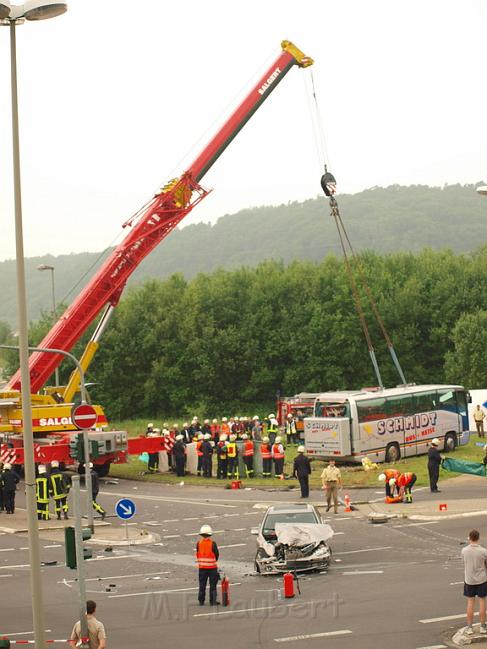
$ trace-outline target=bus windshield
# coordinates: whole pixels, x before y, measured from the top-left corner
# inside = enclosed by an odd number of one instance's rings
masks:
[[[350,417],[350,407],[349,402],[343,402],[323,401],[317,400],[314,413],[316,417]]]

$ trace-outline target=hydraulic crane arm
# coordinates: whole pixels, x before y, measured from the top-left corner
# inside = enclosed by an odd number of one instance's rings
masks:
[[[89,283],[56,323],[40,344],[44,348],[53,348],[70,351],[105,305],[116,306],[129,277],[143,260],[209,192],[198,184],[203,177],[246,123],[294,65],[304,68],[312,64],[313,60],[306,56],[289,41],[283,41],[281,54],[188,169],[177,179],[167,184],[135,217],[125,224],[130,230],[122,242],[111,254]],[[38,392],[63,359],[60,355],[36,352],[29,358],[29,364],[32,392]],[[8,383],[6,390],[20,390],[21,384],[19,369]]]

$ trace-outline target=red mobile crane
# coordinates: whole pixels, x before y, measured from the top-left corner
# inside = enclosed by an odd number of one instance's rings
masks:
[[[130,230],[120,245],[115,249],[88,284],[51,329],[38,347],[46,349],[58,349],[69,352],[105,306],[105,311],[81,361],[83,368],[87,368],[98,346],[98,341],[129,277],[143,260],[210,191],[200,185],[201,180],[246,123],[294,65],[305,68],[314,62],[289,41],[283,41],[280,55],[188,169],[178,178],[171,181],[134,216],[123,225]],[[70,414],[74,396],[79,386],[79,373],[73,372],[67,387],[48,389],[46,395],[32,394],[32,398],[36,461],[47,462],[56,459],[67,464],[73,463],[70,445],[77,428],[72,424]],[[21,377],[18,369],[0,395],[0,433],[9,444],[0,447],[0,458],[16,464],[23,464],[21,395]],[[127,453],[153,452],[164,447],[164,438],[145,438],[127,439],[127,434],[114,431],[97,436],[101,444],[94,461],[102,473],[107,474],[110,463],[126,461]],[[32,393],[38,393],[64,357],[59,354],[35,352],[30,356],[29,365]],[[104,426],[107,422],[101,406],[95,406],[98,417],[97,425]],[[96,433],[90,433],[90,438],[96,439]]]

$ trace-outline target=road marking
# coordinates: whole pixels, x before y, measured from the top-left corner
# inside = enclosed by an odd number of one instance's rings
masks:
[[[49,549],[47,548],[55,548],[62,547],[62,544],[52,544],[54,545],[48,545],[42,547]]]
[[[247,528],[234,528],[230,531],[246,531]]]
[[[178,538],[182,535],[178,534],[174,534],[176,535],[166,535],[161,538],[167,539],[172,538]]]
[[[432,520],[434,521],[427,521],[414,523],[410,523],[402,525],[400,527],[419,526],[428,525],[437,524],[440,522],[436,520]]]
[[[215,515],[207,515],[202,518],[209,519],[219,518],[221,516]]]
[[[460,581],[458,582],[450,582],[450,586],[457,585],[465,584],[464,583],[464,581]]]
[[[293,641],[309,639],[334,636],[347,635],[353,632],[350,630],[339,630],[337,631],[325,632],[303,635],[292,636],[290,637],[274,638],[274,642],[289,642]]]
[[[375,570],[371,570],[369,571],[355,571],[343,572],[342,575],[359,575],[378,574],[383,574],[384,570],[380,570],[374,571]]]
[[[0,578],[5,578],[14,576],[12,574],[8,574],[6,575],[0,575]]]
[[[9,637],[24,635],[30,635],[34,634],[34,631],[25,631],[27,632],[7,633],[2,634],[2,636]],[[46,633],[50,633],[53,631],[49,629],[46,629],[45,631]]]
[[[466,614],[462,612],[462,614],[446,616],[442,617],[425,619],[419,620],[419,622],[425,624],[438,622],[456,619],[459,619],[466,618]],[[475,612],[473,615],[478,616],[478,612]]]
[[[447,649],[447,646],[442,644],[438,645],[434,645],[422,647],[417,648],[419,649]]]
[[[173,498],[161,496],[155,496],[139,494],[135,497],[139,500],[146,500],[160,502],[171,502],[181,504],[188,504],[212,507],[233,508],[237,508],[237,505],[223,504],[208,500],[189,500],[181,498]],[[126,494],[122,493],[101,491],[103,495],[122,498],[126,497]]]
[[[173,593],[193,591],[197,591],[199,587],[190,587],[186,588],[174,589],[168,590],[148,591],[133,593],[121,594],[113,595],[109,595],[108,598],[123,598],[130,597],[151,595],[160,594],[168,594]],[[237,586],[242,584],[239,581],[234,583],[230,583],[230,586]]]
[[[140,573],[129,575],[122,575],[106,577],[102,577],[86,578],[85,581],[97,581],[110,580],[130,578],[139,577],[145,577],[153,575],[157,575],[170,574],[170,571],[163,571],[165,572],[144,573]],[[56,583],[60,584],[64,584],[75,583],[78,581],[76,579],[68,580],[65,579]]]
[[[346,533],[342,532],[334,532],[334,536],[340,535],[344,535]]]
[[[238,544],[224,545],[220,545],[219,548],[229,548],[246,546],[248,544],[244,543],[236,543]]]
[[[352,520],[350,517],[342,517],[338,518],[334,518],[332,519],[330,518],[329,520],[339,521]]]
[[[17,549],[15,548],[6,548],[4,549],[0,549],[0,552],[4,552],[13,551]]]
[[[207,613],[193,614],[193,617],[203,617],[221,615],[225,615],[242,613],[248,613],[259,610],[266,610],[278,608],[275,604],[270,606],[256,607],[254,608],[238,609],[227,611],[218,611]],[[296,606],[300,606],[301,604],[298,603],[294,604],[288,604],[280,606],[280,608],[287,608]]]
[[[185,518],[182,520],[186,521],[199,520],[199,518],[197,517],[188,517],[190,518]]]
[[[392,549],[392,546],[384,546],[382,547],[372,548],[357,550],[340,552],[338,553],[334,553],[335,556],[342,555],[346,555],[354,553],[360,553],[365,552],[378,551]]]
[[[164,522],[162,523],[175,522],[179,522],[179,519],[167,519],[162,521]]]

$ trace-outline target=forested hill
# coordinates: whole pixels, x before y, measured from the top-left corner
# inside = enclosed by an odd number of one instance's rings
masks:
[[[231,269],[243,266],[254,266],[266,259],[282,260],[286,264],[294,260],[318,261],[330,254],[340,254],[338,239],[325,196],[299,203],[293,202],[275,207],[256,207],[221,217],[215,225],[196,224],[175,231],[147,258],[133,276],[132,283],[148,278],[163,278],[180,271],[188,280],[200,272],[210,272],[219,267]],[[474,185],[454,185],[441,188],[422,186],[374,188],[352,195],[340,195],[338,199],[342,216],[356,250],[371,249],[380,254],[393,251],[417,251],[425,247],[451,249],[456,252],[465,252],[479,247],[487,241],[487,200],[476,193]],[[53,257],[49,255],[27,259],[26,265],[29,299],[29,318],[36,319],[42,309],[49,310],[51,302],[50,283],[47,274],[36,271],[38,264],[45,263],[55,265],[57,301],[69,302],[76,296],[96,269],[100,254],[83,253]],[[0,304],[0,318],[15,326],[16,298],[14,261],[0,262],[2,297]]]

